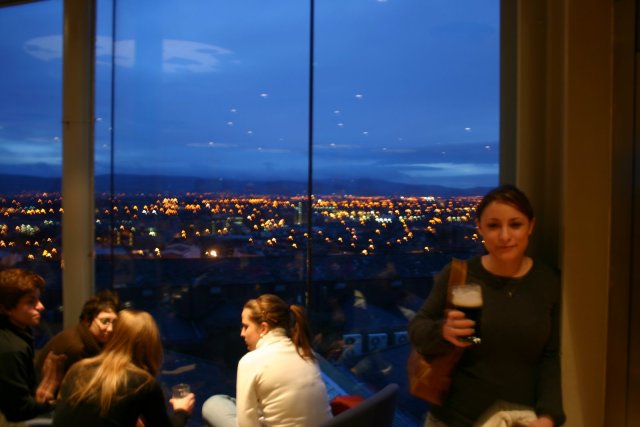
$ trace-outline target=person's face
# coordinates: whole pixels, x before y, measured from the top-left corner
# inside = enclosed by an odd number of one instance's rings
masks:
[[[89,330],[99,343],[104,344],[108,341],[111,336],[113,332],[113,325],[117,318],[117,314],[111,310],[106,310],[100,312],[92,321],[89,326]]]
[[[528,245],[529,237],[533,230],[534,224],[534,220],[529,220],[527,216],[511,205],[499,202],[492,202],[485,209],[480,219],[477,223],[477,227],[484,240],[485,247],[489,254],[499,260],[505,262],[518,260],[523,257]]]
[[[242,323],[241,332],[241,336],[244,340],[249,351],[255,350],[257,343],[260,338],[261,334],[266,333],[266,323],[259,324],[250,320],[250,310],[246,308],[242,312],[241,319]]]
[[[5,311],[10,321],[15,325],[21,328],[33,327],[38,325],[40,323],[41,313],[44,309],[44,306],[40,300],[40,291],[37,289],[21,297],[16,307]]]

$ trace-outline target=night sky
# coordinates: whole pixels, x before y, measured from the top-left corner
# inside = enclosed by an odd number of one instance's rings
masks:
[[[156,1],[130,0],[116,2],[115,36],[111,24],[114,3],[99,1],[96,80],[96,174],[109,173],[113,151],[115,173],[158,174],[258,180],[281,179],[306,180],[308,171],[310,52],[309,3],[301,0],[168,0]],[[398,182],[466,187],[495,185],[498,177],[499,67],[499,0],[315,0],[313,122],[313,178],[378,178]],[[0,172],[45,176],[60,175],[61,165],[62,0],[51,0],[17,7],[0,8],[0,50],[3,60],[0,82]]]

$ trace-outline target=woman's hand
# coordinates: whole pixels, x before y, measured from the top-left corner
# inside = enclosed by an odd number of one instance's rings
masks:
[[[545,416],[541,416],[534,421],[530,423],[527,427],[554,427],[554,423],[552,419],[549,417]]]
[[[474,321],[465,318],[464,313],[458,310],[448,310],[446,314],[446,318],[443,326],[442,335],[445,340],[458,347],[467,347],[471,345],[471,343],[460,341],[461,336],[462,337],[468,336],[474,333]]]
[[[184,410],[191,416],[195,403],[195,395],[192,393],[190,393],[185,396],[180,398],[171,398],[169,401],[175,411],[180,410]]]

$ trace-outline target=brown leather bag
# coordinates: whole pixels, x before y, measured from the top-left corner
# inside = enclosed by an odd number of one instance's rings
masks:
[[[452,373],[464,350],[463,348],[457,347],[453,347],[450,351],[444,354],[432,357],[427,360],[414,349],[412,350],[407,363],[407,368],[409,380],[410,394],[436,405],[442,405],[450,386]],[[446,308],[451,308],[451,291],[452,285],[465,283],[466,279],[467,267],[466,261],[453,258],[451,264],[451,268],[448,283]]]

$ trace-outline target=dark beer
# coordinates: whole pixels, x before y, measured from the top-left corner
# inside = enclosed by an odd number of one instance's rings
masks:
[[[475,322],[474,333],[469,336],[458,338],[462,341],[478,344],[481,342],[480,327],[480,322],[483,303],[481,285],[471,284],[455,286],[452,291],[452,303],[454,308],[464,313],[465,317]]]

